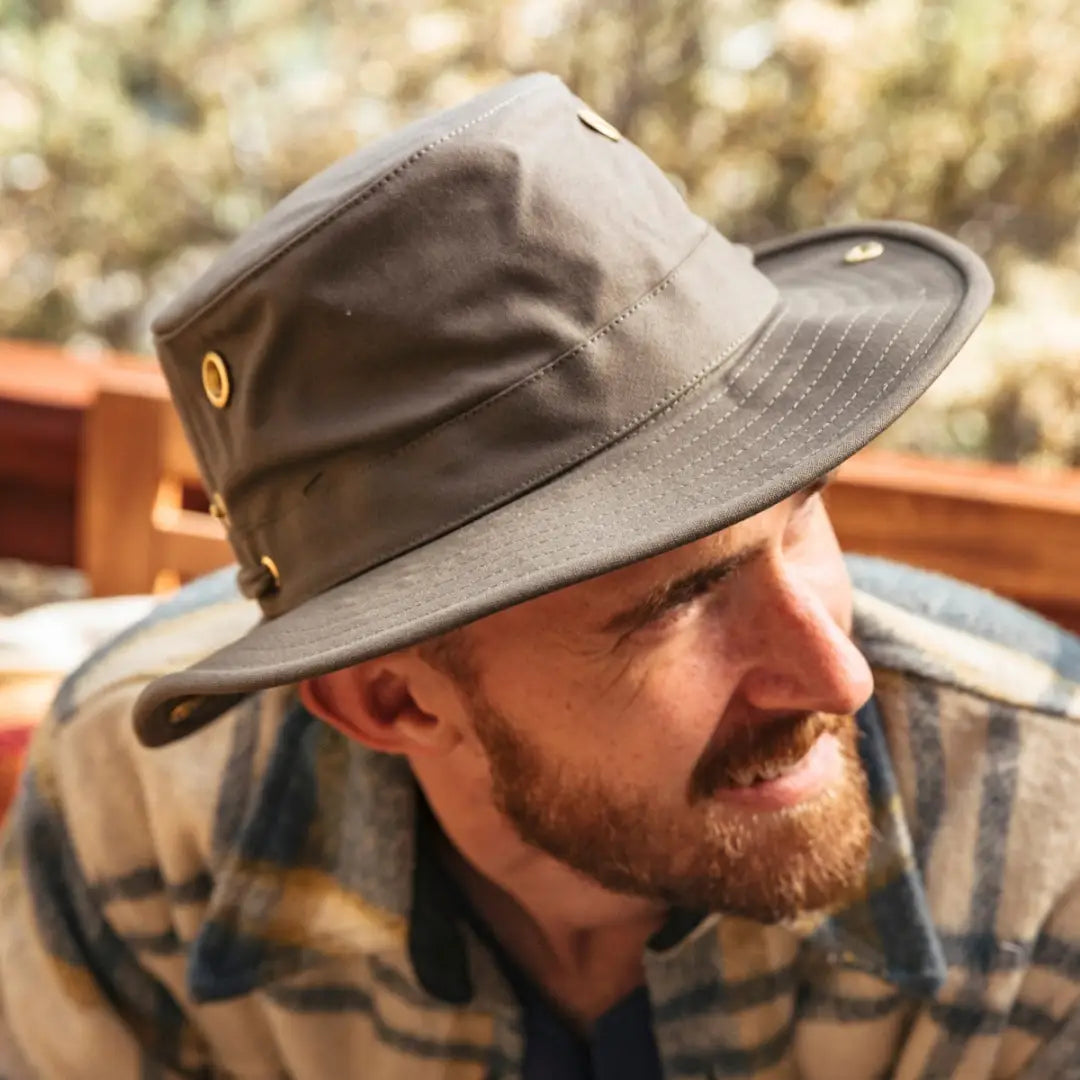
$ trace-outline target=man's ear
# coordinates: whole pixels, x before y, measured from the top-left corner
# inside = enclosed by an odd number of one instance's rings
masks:
[[[435,673],[414,654],[402,652],[375,659],[302,682],[299,689],[301,701],[308,710],[348,736],[378,751],[409,756],[416,754],[436,756],[450,752],[460,741],[462,714],[460,701],[447,677]]]

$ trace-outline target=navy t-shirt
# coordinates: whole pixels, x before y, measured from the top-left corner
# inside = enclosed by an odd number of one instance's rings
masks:
[[[443,867],[438,852],[439,825],[421,798],[417,832],[417,857],[414,884],[414,908],[410,926],[410,948],[418,975],[429,991],[446,1000],[466,1002],[471,996],[463,943],[453,924],[459,918],[466,919],[492,952],[521,1004],[525,1047],[522,1080],[663,1080],[653,1028],[651,1004],[645,985],[639,986],[595,1021],[587,1037],[566,1021],[543,993],[505,952],[491,929],[467,901],[463,891]],[[680,936],[688,927],[670,926]]]
[[[651,1006],[646,987],[639,986],[597,1019],[587,1038],[568,1025],[537,989],[519,974],[520,983],[511,980],[523,1008],[525,1043],[523,1080],[661,1080],[662,1072],[653,1030]]]

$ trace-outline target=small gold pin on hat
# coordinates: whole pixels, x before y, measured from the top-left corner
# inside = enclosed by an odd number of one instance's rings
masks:
[[[223,357],[218,352],[210,351],[204,355],[202,363],[202,380],[204,391],[210,402],[217,408],[224,408],[228,403],[231,392],[231,383],[228,368]]]
[[[883,244],[875,240],[860,242],[849,249],[844,256],[844,262],[848,264],[855,264],[873,260],[881,256],[885,250]]]
[[[213,517],[224,525],[228,526],[229,520],[228,509],[223,497],[219,492],[215,492],[209,502],[209,512]]]
[[[269,573],[272,579],[271,591],[275,591],[280,588],[281,578],[280,572],[275,562],[272,557],[268,555],[263,555],[260,560],[260,565],[264,567]]]
[[[613,141],[620,141],[622,136],[619,130],[589,107],[583,107],[578,112],[578,117],[584,124]]]
[[[169,721],[175,724],[179,724],[188,720],[197,707],[202,703],[202,699],[197,697],[192,697],[183,700],[174,705],[170,710],[168,714]]]

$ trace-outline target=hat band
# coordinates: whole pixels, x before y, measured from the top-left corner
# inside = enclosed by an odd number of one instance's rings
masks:
[[[282,512],[244,529],[243,507],[232,507],[232,540],[250,570],[241,572],[241,584],[260,599],[265,615],[274,616],[323,591],[495,509],[587,459],[666,408],[707,375],[728,363],[768,319],[779,299],[775,286],[751,265],[749,250],[734,246],[710,228],[693,250],[657,285],[580,344],[489,399],[403,445],[376,458],[359,447],[324,465],[318,484],[301,496],[281,500]],[[260,597],[259,560],[269,554],[280,572],[279,587]]]

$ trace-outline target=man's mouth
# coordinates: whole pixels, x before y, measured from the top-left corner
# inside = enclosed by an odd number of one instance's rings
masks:
[[[784,761],[779,760],[729,772],[727,786],[734,787],[748,787],[766,781],[776,780],[798,769],[807,756],[803,754]]]
[[[723,783],[716,787],[710,796],[717,801],[756,810],[772,810],[792,807],[815,797],[841,779],[843,768],[843,755],[839,739],[830,732],[822,732],[803,755],[794,760],[789,757],[751,766],[728,772]]]

